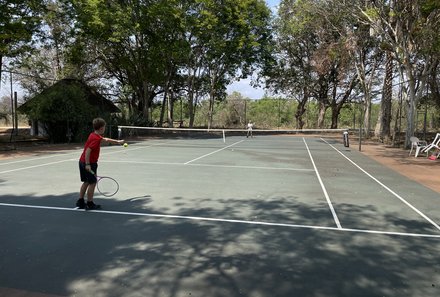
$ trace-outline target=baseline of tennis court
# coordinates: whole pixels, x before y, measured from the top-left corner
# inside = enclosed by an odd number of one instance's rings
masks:
[[[103,211],[74,210],[79,188],[78,160],[81,150],[75,150],[10,160],[0,161],[0,233],[3,239],[0,245],[0,294],[15,290],[63,296],[207,296],[438,296],[440,284],[438,250],[440,246],[440,212],[436,204],[439,194],[377,163],[353,149],[344,147],[338,139],[322,137],[269,136],[257,135],[253,138],[234,136],[224,139],[154,139],[143,142],[133,142],[126,148],[116,146],[102,147],[98,173],[116,178],[121,186],[119,191],[113,198],[103,198],[96,193],[96,202],[103,205]]]

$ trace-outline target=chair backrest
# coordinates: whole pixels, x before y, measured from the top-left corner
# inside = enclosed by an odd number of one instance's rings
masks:
[[[410,137],[410,141],[412,146],[415,147],[413,146],[418,146],[420,142],[419,138],[418,138],[414,136],[412,137]]]
[[[433,144],[437,146],[439,145],[440,141],[440,133],[437,133],[435,138],[432,143]]]
[[[440,133],[437,133],[433,141],[431,143],[430,142],[428,146],[431,147],[435,147],[439,146],[440,140]]]

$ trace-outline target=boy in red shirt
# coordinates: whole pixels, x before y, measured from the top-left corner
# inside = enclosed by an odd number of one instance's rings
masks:
[[[101,118],[95,118],[93,121],[93,126],[94,132],[90,133],[79,161],[79,167],[81,180],[83,183],[80,189],[80,196],[76,203],[76,206],[81,209],[87,208],[92,210],[96,209],[100,209],[100,205],[94,205],[93,198],[97,180],[96,177],[101,144],[102,142],[120,144],[125,142],[122,140],[117,140],[103,137],[107,123]],[[84,197],[87,191],[87,203],[85,202]]]

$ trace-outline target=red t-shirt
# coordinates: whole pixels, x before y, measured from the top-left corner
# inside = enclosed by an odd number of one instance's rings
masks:
[[[84,149],[80,158],[80,161],[84,163],[86,162],[85,157],[85,153],[88,147],[91,149],[90,156],[90,163],[97,163],[97,162],[99,158],[101,141],[103,137],[95,132],[91,132],[85,144]]]

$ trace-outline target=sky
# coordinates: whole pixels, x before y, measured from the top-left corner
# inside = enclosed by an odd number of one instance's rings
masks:
[[[261,88],[255,88],[250,85],[250,79],[243,79],[239,81],[232,84],[227,87],[227,93],[230,94],[235,91],[240,93],[244,96],[242,97],[247,97],[251,99],[261,99],[265,94],[265,90]],[[266,0],[266,2],[271,9],[275,13],[279,4],[280,0]]]

